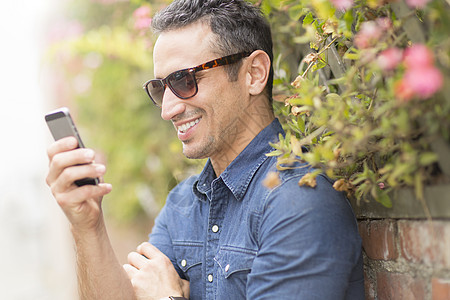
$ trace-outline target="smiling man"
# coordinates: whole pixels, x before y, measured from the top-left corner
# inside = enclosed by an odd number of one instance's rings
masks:
[[[237,49],[233,51],[238,53],[229,53],[231,49],[224,52],[213,48],[217,38],[207,23],[199,21],[178,29],[161,33],[155,45],[154,52],[154,67],[156,77],[163,78],[169,76],[168,84],[170,88],[171,72],[186,68],[186,77],[192,75],[192,79],[175,79],[179,81],[191,80],[186,84],[196,92],[192,98],[184,99],[177,97],[172,88],[165,89],[161,96],[161,118],[172,122],[177,130],[178,137],[183,144],[183,153],[189,158],[204,158],[209,157],[217,175],[221,174],[225,169],[259,132],[273,121],[274,117],[268,97],[263,92],[268,79],[271,61],[267,53],[262,50],[253,50],[249,44],[244,47],[252,49],[244,52]],[[240,65],[234,80],[230,80],[224,66],[219,68],[220,63],[226,64],[228,60],[215,59],[225,53],[230,61]],[[188,68],[211,61],[212,66],[219,66],[197,71]],[[248,114],[256,107],[264,113],[253,118]],[[153,91],[151,86],[154,82],[150,81],[146,86],[151,96]],[[187,51],[180,51],[180,49],[190,49]]]
[[[128,256],[129,264],[119,266],[109,242],[101,211],[101,197],[111,191],[111,186],[104,183],[94,186],[77,187],[72,181],[86,177],[101,177],[105,171],[104,166],[93,163],[93,150],[75,149],[76,142],[69,138],[56,142],[49,148],[50,170],[47,180],[55,197],[70,221],[76,244],[80,292],[87,299],[364,299],[361,244],[351,207],[343,195],[335,191],[327,178],[318,176],[316,188],[298,186],[299,179],[311,169],[306,165],[300,164],[280,173],[278,186],[268,189],[262,183],[269,173],[276,170],[276,158],[265,156],[273,150],[268,142],[275,142],[284,131],[273,113],[271,99],[273,74],[272,63],[273,58],[270,28],[258,9],[243,0],[179,0],[172,3],[153,19],[153,29],[159,35],[154,48],[154,66],[155,78],[145,83],[144,87],[154,104],[160,108],[162,119],[172,122],[183,147],[183,154],[189,158],[209,158],[202,172],[184,181],[171,191],[150,235],[149,243],[144,243]]]

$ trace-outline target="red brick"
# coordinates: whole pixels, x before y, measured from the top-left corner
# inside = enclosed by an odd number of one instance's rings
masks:
[[[372,259],[383,260],[395,260],[398,256],[398,251],[396,250],[395,241],[396,234],[395,231],[395,222],[390,220],[378,220],[368,222],[364,221],[359,223],[359,231],[362,238],[363,246],[364,250],[368,257]]]
[[[450,268],[450,221],[435,221],[431,222],[427,221],[398,221],[398,232],[400,241],[401,255],[408,261],[416,263],[423,263],[430,266],[436,266],[442,268]]]
[[[421,279],[411,277],[410,275],[406,274],[384,272],[380,272],[377,276],[377,295],[379,300],[389,300],[393,299],[398,300],[421,300],[425,299],[425,281]]]
[[[367,272],[365,270],[364,274],[364,278],[365,294],[365,300],[375,300],[375,280],[368,276]]]
[[[450,299],[450,279],[446,279],[434,278],[432,280],[432,300],[446,300]]]

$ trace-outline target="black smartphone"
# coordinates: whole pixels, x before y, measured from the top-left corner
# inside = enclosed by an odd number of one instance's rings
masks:
[[[73,136],[77,139],[79,148],[85,148],[83,143],[76,127],[70,115],[69,108],[63,107],[56,110],[46,114],[45,119],[48,126],[55,140],[55,141],[68,136]],[[100,182],[98,178],[83,178],[85,179],[76,180],[75,183],[77,186],[90,185],[96,185]]]

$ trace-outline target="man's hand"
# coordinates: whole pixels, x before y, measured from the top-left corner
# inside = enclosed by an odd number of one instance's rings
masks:
[[[103,196],[111,191],[111,185],[103,183],[96,185],[87,185],[79,187],[74,184],[74,181],[88,177],[94,178],[103,176],[105,172],[105,165],[93,163],[95,154],[93,150],[82,148],[77,148],[77,140],[73,137],[68,137],[57,141],[50,146],[47,151],[49,159],[49,172],[46,180],[56,200],[63,210],[72,225],[74,229],[83,231],[88,230],[95,229],[102,220],[101,205],[101,201]]]
[[[146,242],[137,247],[137,252],[131,252],[128,256],[128,263],[123,266],[129,277],[134,288],[137,299],[142,300],[155,300],[170,296],[176,296],[189,297],[189,282],[180,278],[169,258],[148,242]]]

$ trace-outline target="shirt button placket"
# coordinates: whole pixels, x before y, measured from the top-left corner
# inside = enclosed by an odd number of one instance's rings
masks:
[[[217,293],[218,284],[220,284],[215,272],[217,272],[217,267],[214,262],[214,257],[218,254],[220,233],[224,228],[221,228],[223,219],[227,209],[228,201],[227,187],[223,183],[221,179],[217,178],[213,185],[210,202],[210,206],[209,211],[206,250],[206,262],[205,266],[206,282],[206,299],[213,299]]]

